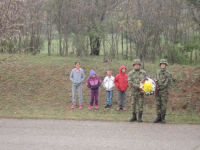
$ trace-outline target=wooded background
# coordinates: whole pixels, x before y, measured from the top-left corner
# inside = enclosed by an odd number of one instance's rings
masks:
[[[140,58],[143,62],[155,62],[156,58],[166,58],[172,64],[176,63],[185,64],[200,63],[200,0],[0,0],[0,53],[7,53],[24,55],[31,54],[35,55],[46,47],[48,56],[57,50],[59,55],[68,57],[70,53],[74,53],[83,59],[87,59],[88,55],[95,55],[104,54],[104,61],[121,57],[132,61],[135,58]],[[58,45],[53,44],[53,40],[58,40]]]

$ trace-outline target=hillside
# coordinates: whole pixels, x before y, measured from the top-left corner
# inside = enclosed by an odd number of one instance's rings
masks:
[[[90,69],[94,69],[101,80],[106,76],[106,72],[110,67],[113,72],[113,77],[117,74],[121,65],[125,65],[129,72],[132,68],[132,62],[125,60],[115,60],[110,63],[103,63],[101,56],[93,58],[89,58],[85,61],[82,61],[72,55],[69,57],[62,57],[48,56],[40,54],[36,56],[28,56],[18,61],[18,56],[14,56],[5,63],[1,65],[0,78],[0,117],[5,118],[45,118],[66,119],[97,120],[120,121],[128,121],[131,115],[131,103],[128,96],[130,91],[127,91],[126,104],[127,112],[120,111],[116,112],[117,104],[117,89],[114,90],[113,107],[110,109],[105,109],[106,97],[105,91],[102,86],[100,87],[99,100],[100,110],[87,110],[90,98],[90,92],[86,85],[86,79],[88,78]],[[181,66],[176,64],[170,66],[168,68],[172,74],[172,81],[169,98],[167,115],[166,119],[168,122],[189,123],[200,123],[200,67]],[[69,79],[69,75],[74,66],[74,62],[77,60],[81,62],[81,67],[85,72],[86,78],[83,85],[83,109],[81,110],[76,109],[72,110],[71,108],[71,98],[72,94],[71,89],[71,82]],[[144,121],[151,122],[156,117],[155,106],[155,101],[154,96],[149,96],[145,98],[144,115]],[[154,77],[155,72],[159,68],[157,64],[145,64],[145,69],[150,77]],[[1,55],[1,58],[5,57],[7,55]],[[78,97],[77,99],[77,105],[78,103]]]

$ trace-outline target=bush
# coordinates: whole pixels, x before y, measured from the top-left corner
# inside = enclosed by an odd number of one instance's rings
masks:
[[[163,58],[168,59],[168,61],[171,63],[186,64],[184,65],[189,64],[190,64],[190,61],[188,57],[185,56],[189,56],[183,51],[183,47],[179,44],[175,44],[174,47],[174,49],[172,45],[170,50],[171,56],[171,60],[169,61],[168,52],[168,50],[166,50],[163,56]]]

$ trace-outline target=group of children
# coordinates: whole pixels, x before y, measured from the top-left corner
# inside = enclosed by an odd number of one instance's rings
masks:
[[[103,82],[103,86],[106,90],[107,99],[105,108],[110,108],[112,107],[113,93],[114,88],[116,85],[118,92],[118,106],[117,110],[119,110],[121,109],[125,111],[126,110],[125,108],[126,90],[128,86],[129,88],[128,80],[128,76],[126,73],[126,68],[125,66],[121,66],[120,69],[119,74],[117,74],[115,78],[112,76],[112,72],[109,70],[107,71],[107,75],[104,79]],[[83,108],[82,107],[82,82],[84,81],[85,77],[84,72],[80,67],[80,62],[75,62],[75,68],[71,70],[70,79],[72,82],[72,100],[73,106],[72,104],[71,108],[75,108],[76,106],[76,90],[78,90],[79,96],[79,109]],[[99,86],[101,85],[101,81],[96,75],[95,71],[93,70],[91,70],[86,84],[88,88],[90,88],[91,93],[91,97],[90,102],[88,109],[92,109],[93,108],[94,100],[95,102],[95,109],[99,109],[98,102],[98,98]]]

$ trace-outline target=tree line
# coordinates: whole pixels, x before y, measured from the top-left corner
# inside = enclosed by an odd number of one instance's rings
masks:
[[[154,63],[157,57],[167,58],[170,63],[191,63],[200,62],[200,14],[200,2],[197,0],[74,0],[0,0],[0,52],[17,53],[22,54],[36,54],[46,42],[48,46],[48,54],[51,55],[53,47],[53,39],[58,39],[59,43],[59,55],[66,56],[70,53],[74,53],[84,59],[89,55],[99,55],[101,51],[104,55],[104,61],[107,59],[106,56],[112,59],[122,57],[125,59],[133,60],[135,58],[140,58],[143,62],[150,62]]]

